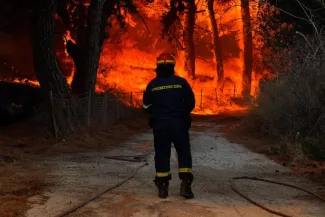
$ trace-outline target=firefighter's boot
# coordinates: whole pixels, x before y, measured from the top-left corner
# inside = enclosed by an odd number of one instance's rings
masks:
[[[158,194],[159,198],[163,198],[164,199],[168,197],[168,190],[169,184],[169,180],[165,178],[156,177],[154,181],[156,186],[157,186],[158,190]]]
[[[193,175],[189,173],[180,173],[180,179],[182,180],[181,185],[180,192],[180,196],[181,196],[187,199],[193,199],[194,197],[194,195],[191,188],[191,185],[193,181]]]

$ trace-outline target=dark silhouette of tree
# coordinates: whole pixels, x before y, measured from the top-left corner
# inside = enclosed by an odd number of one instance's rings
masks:
[[[104,38],[102,30],[106,23],[103,21],[108,18],[103,11],[105,0],[92,0],[87,12],[89,16],[86,16],[86,9],[84,5],[79,5],[78,10],[80,15],[78,20],[79,25],[77,27],[77,39],[76,37],[77,44],[75,44],[70,40],[67,44],[67,50],[68,52],[74,60],[76,69],[71,87],[74,94],[81,94],[90,91],[94,93],[95,89],[97,75],[97,71],[100,55],[102,45]]]
[[[217,73],[219,90],[223,91],[223,86],[224,74],[223,55],[222,47],[220,42],[219,31],[217,23],[215,16],[214,7],[214,0],[208,0],[208,6],[210,21],[212,28],[213,45],[214,53],[216,64],[216,69]]]
[[[54,0],[34,0],[34,9],[32,22],[33,34],[32,38],[33,44],[33,56],[35,72],[43,93],[47,100],[47,106],[52,99],[50,97],[50,91],[57,98],[66,100],[66,104],[60,113],[62,118],[59,118],[57,124],[61,127],[67,124],[68,116],[75,115],[74,110],[75,106],[71,98],[70,90],[66,78],[62,74],[58,65],[54,44],[55,16],[58,1]]]
[[[299,32],[308,37],[314,33],[315,33],[315,27],[319,30],[323,29],[325,25],[325,8],[321,1],[317,0],[269,0],[266,8],[264,9],[259,18],[260,24],[256,32],[262,36],[264,46],[272,51],[272,52],[277,53],[277,49],[290,47],[297,36],[302,37],[295,32]],[[273,7],[276,10],[272,10]]]
[[[74,94],[82,94],[90,91],[95,93],[95,88],[98,65],[100,54],[104,41],[109,37],[105,30],[112,25],[107,21],[113,17],[119,22],[122,27],[124,27],[126,14],[127,12],[132,13],[138,13],[137,9],[132,0],[92,0],[88,9],[85,5],[85,0],[83,1],[76,2],[72,0],[61,0],[58,14],[67,27],[75,36],[76,44],[70,40],[67,44],[67,51],[74,61],[76,69],[71,87]]]
[[[195,23],[196,9],[195,0],[187,0],[189,1],[181,0],[170,0],[170,6],[168,10],[162,17],[163,31],[163,37],[167,36],[170,42],[175,42],[180,49],[184,50],[185,54],[184,67],[187,73],[190,78],[195,78],[195,56],[196,58],[195,50],[194,33],[195,27]],[[182,21],[184,21],[184,25],[182,25]]]
[[[181,23],[181,18],[183,17],[185,9],[185,3],[181,0],[170,0],[170,6],[167,12],[162,15],[161,24],[162,22],[162,34],[163,38],[167,37],[169,42],[171,43],[175,43],[176,47],[180,49],[184,50],[184,47],[182,42],[179,38],[183,35],[183,27]]]
[[[195,19],[196,9],[195,0],[188,0],[186,4],[185,21],[184,34],[183,32],[184,40],[185,56],[185,60],[184,65],[185,63],[185,69],[191,79],[195,77],[195,50],[194,33]]]
[[[33,42],[33,53],[34,65],[36,76],[40,84],[44,94],[49,94],[50,89],[54,93],[62,98],[70,98],[70,93],[69,88],[67,82],[65,78],[62,74],[58,66],[56,58],[54,45],[55,15],[57,7],[57,0],[34,0],[34,10],[32,22],[33,32],[32,40]]]
[[[268,55],[263,55],[262,63],[264,68],[272,69],[273,60],[278,57],[278,53],[288,49],[290,50],[298,37],[301,38],[303,34],[308,38],[315,33],[315,26],[319,31],[324,29],[325,23],[324,16],[325,18],[325,8],[321,1],[315,0],[269,0],[262,10],[258,17],[259,21],[259,25],[256,29],[256,34],[258,34],[263,45],[262,49],[267,51]],[[297,34],[298,31],[301,34]]]
[[[253,45],[252,28],[250,11],[249,4],[250,0],[241,0],[241,8],[243,27],[244,50],[244,62],[243,83],[243,95],[244,97],[248,97],[250,95],[251,89],[252,74],[253,68]]]

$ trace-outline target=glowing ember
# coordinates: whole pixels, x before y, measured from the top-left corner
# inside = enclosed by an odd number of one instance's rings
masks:
[[[14,83],[18,83],[16,84],[21,83],[26,84],[31,86],[38,87],[40,86],[39,82],[37,80],[33,80],[25,79],[21,80],[17,78],[13,80],[3,80],[5,81]]]

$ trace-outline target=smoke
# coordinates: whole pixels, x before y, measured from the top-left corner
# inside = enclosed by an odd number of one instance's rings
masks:
[[[17,26],[5,30],[7,31],[0,31],[0,67],[1,78],[14,77],[21,77],[28,78],[32,79],[34,76],[34,72],[33,63],[31,42],[30,33],[29,29],[24,26],[17,27]]]

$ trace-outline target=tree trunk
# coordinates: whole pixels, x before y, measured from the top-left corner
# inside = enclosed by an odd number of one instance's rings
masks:
[[[185,69],[187,73],[190,78],[194,78],[195,76],[195,52],[194,33],[195,17],[196,9],[195,0],[188,0],[186,7],[187,10],[185,16],[184,38],[185,56]]]
[[[71,94],[66,79],[62,74],[58,66],[55,51],[54,41],[55,19],[55,15],[57,7],[57,0],[37,0],[34,5],[33,30],[33,55],[35,72],[44,95],[46,96],[48,109],[50,111],[50,115],[53,124],[52,128],[55,136],[57,136],[57,130],[60,129],[61,136],[67,132],[72,130],[70,119],[73,114],[75,116],[73,100],[71,100]],[[53,99],[50,95],[63,100],[65,106],[59,107],[54,112]]]
[[[86,26],[87,22],[86,13],[87,15],[86,7],[82,4],[79,8],[78,12],[79,16],[78,17],[78,21],[76,31],[76,39],[75,37],[76,44],[71,41],[68,41],[66,48],[68,53],[72,58],[74,61],[75,67],[75,71],[73,80],[71,85],[72,93],[75,94],[81,94],[87,92],[85,89],[83,82],[85,78],[86,71],[84,65],[85,55],[84,51],[85,43],[87,35],[87,28]]]
[[[48,95],[50,90],[56,95],[62,98],[70,98],[70,93],[69,88],[67,82],[65,78],[62,74],[58,66],[55,53],[54,40],[55,20],[55,16],[57,4],[57,0],[39,0],[35,2],[35,9],[33,23],[33,55],[35,72],[44,94]]]
[[[212,26],[213,38],[213,43],[214,53],[216,64],[216,68],[218,80],[218,89],[222,91],[223,89],[224,72],[223,57],[222,53],[223,54],[219,36],[219,32],[215,16],[214,9],[214,0],[208,0],[208,8],[211,26]]]
[[[74,94],[81,94],[89,92],[95,93],[95,89],[97,74],[98,67],[100,56],[101,49],[103,40],[101,40],[102,36],[101,35],[102,32],[103,10],[106,0],[92,0],[88,10],[87,29],[87,34],[85,44],[86,45],[82,46],[74,45],[70,43],[70,48],[72,48],[69,53],[73,57],[76,66],[76,70],[72,84],[72,90]]]
[[[252,31],[251,20],[249,4],[249,0],[241,0],[241,9],[243,24],[243,29],[244,49],[244,63],[243,84],[243,96],[246,97],[250,96],[251,88],[252,75],[253,65],[253,46]]]

